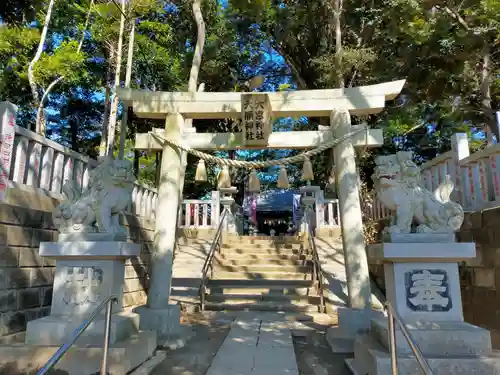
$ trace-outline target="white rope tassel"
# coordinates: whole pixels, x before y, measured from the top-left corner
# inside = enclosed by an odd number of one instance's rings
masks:
[[[285,166],[280,166],[280,170],[278,179],[277,183],[277,187],[281,189],[289,189],[290,186],[288,178],[287,173]]]
[[[217,179],[217,184],[219,189],[224,188],[230,188],[231,186],[231,182],[229,168],[225,165],[218,174]]]
[[[304,161],[301,179],[305,181],[312,181],[314,180],[314,176],[313,171],[312,164],[309,158],[306,158]]]
[[[257,173],[255,169],[252,169],[249,176],[249,191],[255,193],[260,192],[260,182]]]
[[[202,159],[200,159],[197,166],[195,177],[195,181],[202,182],[207,181],[207,173],[205,163],[206,162]]]

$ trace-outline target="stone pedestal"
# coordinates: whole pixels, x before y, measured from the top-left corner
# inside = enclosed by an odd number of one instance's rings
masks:
[[[56,271],[53,292],[53,296],[50,316],[28,322],[25,343],[32,345],[60,345],[68,341],[76,328],[110,295],[115,295],[119,301],[113,305],[111,336],[112,344],[127,338],[132,334],[137,332],[139,327],[139,318],[137,314],[122,311],[122,305],[125,259],[140,255],[140,245],[126,242],[104,241],[82,241],[76,242],[40,243],[40,256],[56,258]],[[103,345],[103,340],[105,309],[103,309],[94,321],[78,339],[79,344]]]
[[[221,196],[220,201],[226,211],[225,221],[224,226],[226,233],[238,234],[238,231],[235,217],[231,209],[234,202],[233,195],[238,191],[236,187],[231,187],[229,188],[223,188],[219,189]]]
[[[500,369],[500,361],[491,356],[492,352],[490,332],[464,322],[463,318],[458,267],[457,261],[475,257],[475,243],[446,242],[446,234],[407,234],[391,237],[398,242],[376,244],[368,247],[368,257],[384,263],[387,300],[391,303],[427,360],[435,375],[446,374],[496,374]],[[370,324],[371,332],[357,335],[354,350],[355,358],[346,361],[355,374],[381,375],[391,373],[391,366],[387,318],[372,318]],[[398,325],[396,323],[396,343],[399,375],[412,375],[421,372],[413,354]]]

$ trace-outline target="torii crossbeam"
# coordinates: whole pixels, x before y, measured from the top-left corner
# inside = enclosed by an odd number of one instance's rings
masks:
[[[372,85],[341,89],[307,90],[275,92],[267,92],[271,106],[273,117],[303,116],[310,117],[329,117],[332,110],[336,108],[345,108],[353,115],[362,115],[375,114],[384,109],[386,101],[394,99],[402,90],[405,80],[399,80],[390,82]],[[201,119],[240,118],[242,110],[241,105],[241,92],[198,92],[194,93],[182,92],[157,92],[119,88],[116,92],[118,96],[128,107],[132,107],[135,115],[141,118],[156,119],[164,119],[168,113],[181,113],[184,118]]]
[[[405,79],[391,82],[361,87],[338,89],[294,91],[261,93],[268,96],[271,114],[275,118],[293,116],[330,116],[332,110],[340,108],[349,110],[350,115],[365,115],[379,113],[385,106],[385,101],[394,99],[403,87]],[[238,92],[223,93],[199,92],[195,93],[179,92],[154,92],[126,89],[117,89],[118,96],[128,106],[132,107],[136,116],[151,119],[164,119],[167,115],[177,113],[182,115],[185,119],[190,118],[195,119],[242,118],[242,93]],[[185,130],[181,136],[182,143],[188,147],[203,150],[223,150],[268,148],[281,149],[304,149],[316,147],[332,139],[334,133],[330,128],[314,131],[272,132],[265,144],[250,146],[244,142],[243,133],[197,133]],[[353,146],[370,147],[382,146],[383,140],[382,130],[370,129],[365,132],[358,133],[352,140]],[[147,134],[136,134],[135,149],[158,151],[163,149],[162,143]]]

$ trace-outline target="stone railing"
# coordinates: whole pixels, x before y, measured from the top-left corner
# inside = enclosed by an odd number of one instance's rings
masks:
[[[452,200],[460,203],[466,211],[477,211],[500,206],[500,144],[496,144],[479,151],[470,154],[469,142],[466,134],[459,133],[454,135],[452,139],[452,150],[442,154],[420,166],[421,170],[422,185],[432,192],[444,181],[446,174],[450,176],[455,185],[455,189],[451,196]],[[366,210],[371,220],[377,220],[388,216],[389,212],[374,198],[371,204]]]
[[[218,191],[213,191],[209,200],[191,199],[183,200],[179,208],[178,219],[178,227],[183,228],[199,229],[215,228],[219,222],[220,212],[220,196]]]
[[[471,154],[466,134],[455,134],[452,140],[452,150],[436,157],[421,166],[422,180],[423,185],[430,191],[434,191],[440,183],[444,181],[445,175],[450,175],[455,185],[455,190],[452,196],[453,200],[459,202],[468,211],[475,211],[500,206],[500,145],[496,144]]]
[[[386,218],[392,214],[377,198],[375,192],[370,192],[361,203],[364,216],[364,219],[370,221],[375,221]]]
[[[178,226],[185,228],[208,228],[213,226],[212,219],[212,202],[208,200],[183,200],[180,207],[179,211]]]
[[[44,195],[60,200],[65,199],[62,190],[63,183],[69,179],[74,179],[81,190],[85,189],[89,182],[89,172],[97,166],[97,161],[61,145],[27,129],[13,125],[14,138],[6,151],[5,132],[2,138],[2,153],[3,157],[2,164],[2,176],[4,180],[0,185],[2,200],[6,200],[5,188],[18,189]],[[133,194],[133,202],[128,212],[149,218],[154,218],[157,198],[156,190],[136,182]],[[11,152],[7,156],[6,152]]]

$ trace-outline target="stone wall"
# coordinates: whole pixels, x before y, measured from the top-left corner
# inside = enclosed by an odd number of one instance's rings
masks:
[[[49,315],[52,296],[52,287],[55,269],[55,260],[39,257],[38,248],[41,241],[57,241],[57,232],[53,226],[50,212],[38,210],[6,204],[0,204],[0,337],[25,330],[27,321]],[[153,222],[132,216],[126,216],[123,223],[129,227],[130,237],[134,242],[142,244],[141,256],[136,259],[128,260],[126,266],[126,279],[123,303],[125,307],[146,303],[146,294],[149,281],[149,268],[154,226]]]
[[[500,208],[485,210],[481,212],[466,213],[464,222],[460,231],[457,235],[457,240],[461,242],[476,242],[476,258],[465,261],[460,264],[461,287],[464,315],[465,320],[470,323],[488,329],[492,332],[492,340],[495,347],[500,349]],[[370,271],[375,282],[382,286],[384,285],[383,265],[370,264]],[[375,232],[381,228],[382,224],[378,223],[369,227],[376,228]]]
[[[467,213],[461,229],[457,236],[458,240],[462,242],[476,242],[476,258],[462,262],[460,269],[461,285],[465,321],[491,330],[494,347],[500,347],[500,207],[480,212]]]

